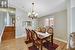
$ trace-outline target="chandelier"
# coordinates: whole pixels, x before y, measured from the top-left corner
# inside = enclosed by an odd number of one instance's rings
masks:
[[[34,10],[34,1],[32,4],[32,11],[28,13],[28,17],[34,19],[36,19],[38,16],[38,12],[37,14]]]

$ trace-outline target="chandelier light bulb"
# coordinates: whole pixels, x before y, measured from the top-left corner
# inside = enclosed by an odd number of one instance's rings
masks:
[[[32,14],[35,14],[35,12],[32,12]]]
[[[38,13],[36,13],[35,16],[38,16]]]
[[[32,14],[29,12],[28,15],[29,16]]]

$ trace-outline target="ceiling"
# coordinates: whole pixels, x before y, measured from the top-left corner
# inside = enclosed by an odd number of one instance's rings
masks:
[[[34,0],[35,2],[35,11],[39,14],[40,18],[41,16],[45,16],[55,12],[60,11],[66,9],[66,1],[64,0]],[[9,0],[9,6],[22,9],[23,10],[27,13],[31,11],[32,5],[33,0]]]

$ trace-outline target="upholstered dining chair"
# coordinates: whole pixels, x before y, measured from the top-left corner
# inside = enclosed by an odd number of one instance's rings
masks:
[[[38,27],[36,31],[41,32],[41,27]]]
[[[49,41],[52,43],[53,46],[53,29],[54,28],[50,27],[47,29],[47,33],[51,34],[51,36],[46,40]]]
[[[40,48],[40,46],[41,44],[36,32],[33,30],[32,31],[32,35],[33,41],[33,45],[39,48]]]
[[[27,37],[25,42],[27,43],[32,42],[32,34],[31,30],[27,29],[26,30]]]
[[[42,27],[41,30],[42,33],[45,33],[46,32],[46,28],[44,27]]]

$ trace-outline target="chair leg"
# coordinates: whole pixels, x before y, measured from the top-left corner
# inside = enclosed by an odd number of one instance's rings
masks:
[[[39,46],[39,50],[41,50],[41,46]]]
[[[51,36],[51,43],[53,46],[53,36]]]

